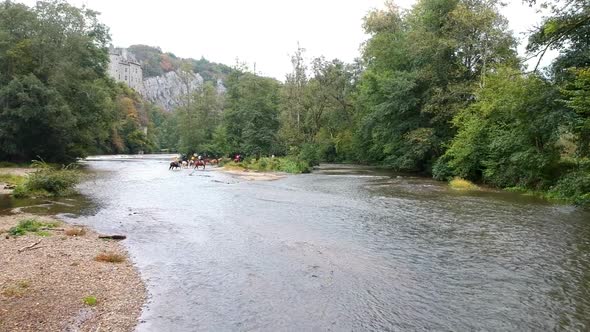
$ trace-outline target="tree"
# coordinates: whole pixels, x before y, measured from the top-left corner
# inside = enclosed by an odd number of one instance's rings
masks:
[[[499,15],[496,2],[487,0],[435,0],[431,1],[419,1],[410,12],[403,12],[389,2],[386,10],[370,12],[365,19],[365,30],[372,36],[363,49],[363,58],[366,69],[361,78],[357,103],[360,112],[359,127],[356,136],[356,144],[359,156],[365,160],[383,163],[395,169],[409,171],[429,171],[434,161],[443,154],[447,143],[454,137],[455,130],[449,123],[457,112],[473,101],[475,88],[486,85],[482,74],[500,64],[517,65],[514,39],[506,32],[506,20]]]
[[[0,3],[0,89],[3,95],[0,111],[0,120],[5,127],[20,128],[12,135],[4,134],[0,146],[0,159],[30,160],[39,154],[47,161],[69,160],[95,150],[96,146],[108,139],[113,110],[110,92],[113,86],[105,73],[108,60],[106,45],[110,39],[106,27],[98,22],[97,13],[87,9],[76,8],[63,1],[40,1],[32,8],[7,1]],[[31,135],[21,131],[34,124],[36,132]],[[54,141],[47,139],[61,133]]]
[[[303,56],[305,50],[299,46],[291,58],[291,62],[294,70],[286,76],[286,81],[281,91],[281,131],[280,133],[281,139],[286,145],[288,149],[295,149],[302,144],[310,141],[310,137],[304,133],[304,121],[309,105],[306,94],[306,90],[308,82],[306,71],[307,69]]]
[[[557,89],[543,79],[533,75],[524,75],[514,69],[501,69],[497,72],[488,75],[486,86],[477,92],[477,101],[457,114],[453,121],[458,131],[450,146],[435,168],[435,177],[441,178],[457,176],[477,181],[482,180],[486,183],[501,187],[519,186],[528,188],[547,189],[554,180],[554,173],[561,155],[557,143],[559,136],[559,127],[566,115],[559,106]]]
[[[227,144],[232,153],[241,153],[258,157],[276,153],[278,146],[279,113],[278,109],[279,95],[279,83],[274,79],[257,76],[251,73],[236,70],[228,76],[226,100],[227,106],[223,116],[223,124],[227,138]]]

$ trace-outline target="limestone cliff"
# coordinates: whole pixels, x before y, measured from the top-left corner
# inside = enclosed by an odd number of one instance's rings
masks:
[[[223,84],[223,80],[232,69],[225,65],[211,62],[203,58],[197,60],[189,58],[185,59],[180,58],[171,53],[163,53],[160,48],[143,45],[133,45],[128,48],[111,48],[112,53],[109,73],[114,79],[125,83],[141,94],[144,98],[168,111],[172,110],[182,104],[182,100],[184,96],[202,86],[205,81],[215,84],[219,94],[223,94],[226,89]],[[130,63],[136,64],[137,79],[127,75]],[[181,63],[190,64],[192,72],[180,71]]]
[[[174,71],[165,73],[164,75],[144,79],[143,84],[143,88],[140,92],[144,98],[164,108],[165,110],[170,111],[182,104],[182,97],[200,87],[203,83],[203,79],[198,73],[186,72],[181,72],[180,74]]]

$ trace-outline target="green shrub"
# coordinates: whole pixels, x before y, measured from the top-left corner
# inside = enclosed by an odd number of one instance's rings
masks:
[[[18,198],[34,196],[66,196],[72,193],[75,186],[80,180],[81,174],[70,166],[57,169],[50,166],[44,163],[38,163],[34,165],[39,168],[39,170],[28,175],[25,180],[15,188],[13,195]]]
[[[586,206],[590,206],[590,171],[584,170],[580,170],[578,171],[572,172],[560,178],[556,184],[552,187],[547,194],[549,198],[562,200],[579,205]]]
[[[309,162],[296,158],[290,157],[285,158],[281,158],[280,163],[279,170],[284,172],[296,174],[305,173],[310,173],[311,169]]]
[[[439,158],[438,158],[436,162],[434,164],[432,170],[432,174],[434,179],[442,181],[448,181],[452,179],[454,174],[452,167],[449,165],[448,160],[449,159],[444,156]]]
[[[304,144],[301,149],[297,157],[297,159],[308,162],[310,166],[316,166],[320,164],[321,154],[322,156],[323,152],[320,146],[316,144]]]

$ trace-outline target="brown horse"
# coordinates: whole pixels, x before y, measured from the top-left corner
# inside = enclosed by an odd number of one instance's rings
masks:
[[[202,166],[204,170],[205,168],[206,162],[203,160],[195,160],[194,167],[194,169],[198,169],[200,165],[201,166]]]
[[[169,170],[174,170],[176,168],[181,169],[181,165],[180,163],[176,161],[171,161],[173,162],[170,162]]]

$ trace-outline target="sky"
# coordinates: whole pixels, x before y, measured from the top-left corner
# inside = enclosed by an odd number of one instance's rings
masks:
[[[100,20],[110,28],[113,44],[119,48],[135,44],[143,44],[160,47],[164,51],[185,58],[198,58],[202,56],[211,61],[234,65],[237,59],[245,63],[259,74],[284,80],[285,74],[291,71],[290,55],[294,53],[298,44],[306,50],[306,59],[324,55],[327,59],[338,58],[349,63],[360,55],[360,46],[368,37],[362,30],[362,19],[370,9],[383,7],[384,0],[168,0],[164,1],[146,0],[67,0],[77,6],[84,5],[101,13]],[[508,1],[509,5],[501,10],[510,22],[510,26],[516,37],[526,41],[522,34],[532,28],[540,19],[540,15],[519,0]],[[395,0],[401,8],[410,8],[415,0]],[[34,6],[35,0],[20,0],[25,4]],[[524,53],[524,42],[518,50]]]

